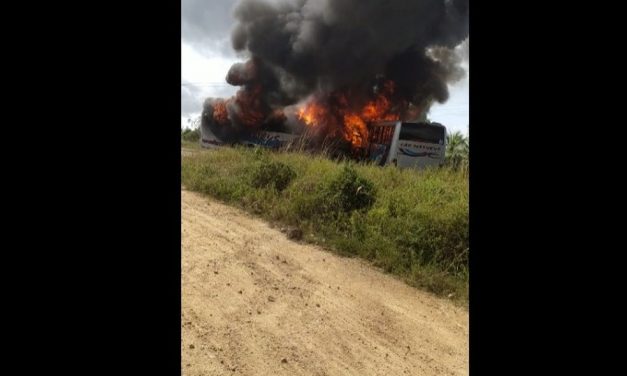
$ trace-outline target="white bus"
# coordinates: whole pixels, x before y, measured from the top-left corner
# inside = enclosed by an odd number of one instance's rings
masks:
[[[402,168],[422,168],[430,166],[443,166],[445,156],[446,128],[438,123],[388,121],[372,123],[369,127],[369,145],[367,153],[369,159],[380,165],[394,164]]]

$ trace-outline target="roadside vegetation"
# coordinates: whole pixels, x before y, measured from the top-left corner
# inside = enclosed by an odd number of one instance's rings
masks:
[[[467,304],[469,239],[468,226],[467,140],[461,135],[449,135],[449,145],[456,136],[455,152],[447,161],[447,167],[419,171],[375,166],[343,161],[334,161],[324,156],[304,153],[280,152],[247,148],[224,148],[196,153],[182,159],[182,183],[187,189],[205,194],[258,215],[278,225],[296,228],[304,241],[315,243],[339,254],[364,258],[387,272],[397,275],[412,285],[452,299],[462,304]]]

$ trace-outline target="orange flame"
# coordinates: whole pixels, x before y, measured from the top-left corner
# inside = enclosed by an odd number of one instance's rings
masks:
[[[383,83],[372,97],[365,101],[363,95],[354,96],[350,89],[334,91],[323,96],[318,96],[296,109],[296,116],[299,120],[316,133],[322,133],[326,136],[341,137],[350,143],[354,149],[367,147],[369,142],[368,123],[383,120],[396,120],[400,118],[398,106],[394,107],[393,98],[395,87],[394,81],[388,80]],[[214,104],[213,118],[217,123],[225,126],[233,121],[251,128],[257,128],[268,122],[278,122],[285,121],[286,117],[281,109],[272,109],[263,100],[263,89],[261,83],[249,83],[238,91],[234,97],[226,100],[217,100]],[[232,81],[237,82],[243,81],[247,75],[254,75],[254,65],[248,64],[243,72],[236,70],[229,76]],[[237,118],[231,120],[229,113]]]
[[[355,148],[362,148],[367,146],[368,142],[368,130],[367,123],[375,121],[388,120],[398,120],[400,117],[397,113],[391,112],[391,97],[394,91],[394,81],[388,80],[384,84],[381,90],[375,98],[365,103],[360,109],[356,111],[349,108],[349,96],[343,92],[336,92],[329,95],[329,98],[334,98],[333,105],[324,105],[318,100],[312,100],[299,109],[297,112],[298,119],[311,128],[318,128],[323,124],[332,124],[339,123],[342,127],[341,132],[342,136]]]
[[[344,130],[344,136],[346,140],[351,142],[354,147],[365,147],[368,137],[368,130],[366,124],[363,119],[359,116],[355,114],[347,114],[343,116]]]
[[[327,109],[323,106],[319,104],[314,101],[312,101],[305,106],[299,109],[297,115],[299,119],[304,122],[307,126],[314,127],[318,126],[328,115]]]
[[[260,125],[266,117],[267,114],[262,110],[262,103],[260,99],[260,95],[262,91],[262,87],[258,85],[248,89],[240,89],[235,96],[226,100],[217,100],[214,104],[213,118],[218,124],[225,125],[231,121],[227,109],[227,105],[234,105],[236,109],[236,115],[240,123],[250,127],[255,127]]]
[[[224,124],[228,122],[228,113],[226,107],[227,101],[222,100],[218,100],[214,105],[214,109],[213,116],[217,123],[222,124]]]

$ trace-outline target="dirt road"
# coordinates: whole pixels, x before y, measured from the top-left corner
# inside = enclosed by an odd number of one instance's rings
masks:
[[[410,287],[356,259],[342,258],[313,246],[301,244],[288,240],[283,233],[241,211],[184,190],[182,197],[182,375],[468,375],[468,312],[444,300]]]

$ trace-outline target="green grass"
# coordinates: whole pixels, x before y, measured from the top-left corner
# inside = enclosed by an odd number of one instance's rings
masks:
[[[202,193],[243,208],[270,221],[299,227],[303,232],[305,241],[315,243],[342,255],[362,257],[385,271],[400,277],[410,284],[442,296],[453,294],[453,300],[467,306],[468,286],[468,179],[464,174],[447,169],[435,169],[419,171],[332,161],[322,156],[242,148],[224,148],[182,158],[182,184],[188,189]]]
[[[181,147],[187,149],[191,149],[200,150],[201,148],[199,141],[193,141],[181,140]]]

